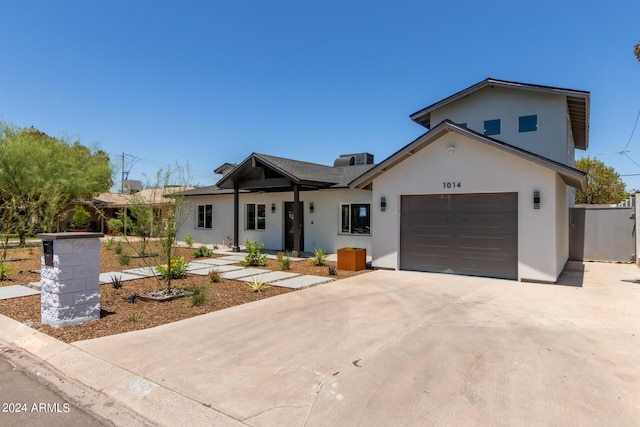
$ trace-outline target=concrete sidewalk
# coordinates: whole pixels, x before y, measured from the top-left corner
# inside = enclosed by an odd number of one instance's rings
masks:
[[[633,264],[574,263],[562,276],[562,285],[545,285],[493,279],[422,273],[379,271],[145,330],[67,345],[4,317],[0,317],[0,338],[37,356],[61,372],[127,406],[156,425],[348,426],[501,425],[570,425],[635,426],[640,418],[640,272]]]

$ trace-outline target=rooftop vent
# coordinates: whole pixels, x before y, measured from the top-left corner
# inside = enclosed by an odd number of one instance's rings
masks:
[[[357,153],[355,154],[343,154],[338,158],[334,161],[334,167],[339,166],[348,166],[359,165],[374,164],[374,156],[369,153]]]

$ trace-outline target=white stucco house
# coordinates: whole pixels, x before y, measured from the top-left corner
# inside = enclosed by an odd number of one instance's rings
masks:
[[[569,208],[573,202],[573,190],[587,188],[586,174],[574,168],[574,150],[588,148],[589,111],[590,95],[585,91],[505,81],[489,78],[412,114],[410,118],[429,130],[378,164],[371,164],[373,156],[366,154],[340,156],[332,167],[253,153],[238,165],[225,164],[216,171],[225,173],[216,186],[194,189],[185,193],[193,208],[193,218],[181,228],[181,235],[190,234],[198,241],[217,243],[229,236],[236,245],[247,239],[262,241],[270,249],[312,250],[319,247],[331,252],[342,246],[364,247],[371,256],[373,268],[441,272],[555,283],[569,257]]]

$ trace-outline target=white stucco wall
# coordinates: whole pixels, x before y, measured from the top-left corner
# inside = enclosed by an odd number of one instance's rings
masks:
[[[491,137],[559,162],[572,166],[574,161],[573,152],[573,141],[569,139],[570,131],[568,121],[568,115],[565,96],[553,95],[539,92],[510,90],[505,88],[489,87],[474,93],[461,100],[444,106],[431,113],[431,126],[433,127],[445,119],[458,123],[467,123],[468,128],[482,134],[484,130],[484,120],[501,119],[501,133]],[[538,129],[534,132],[519,132],[519,116],[537,115]]]
[[[373,187],[373,260],[373,267],[397,269],[399,262],[400,195],[518,192],[518,276],[520,280],[556,281],[558,273],[558,264],[561,257],[557,254],[559,246],[564,247],[564,243],[558,243],[558,225],[556,221],[560,210],[565,208],[557,207],[557,184],[556,173],[548,169],[495,148],[452,132],[439,139],[374,180]],[[536,189],[541,195],[541,209],[533,210],[533,193]],[[387,212],[379,212],[379,200],[383,195],[387,201]],[[442,185],[446,182],[461,182],[461,188],[447,189]],[[455,144],[455,151],[450,155],[446,148]],[[566,208],[566,193],[563,193],[564,204]]]
[[[569,188],[562,180],[559,176],[556,176],[556,221],[557,227],[556,236],[557,234],[556,247],[556,275],[559,276],[563,269],[569,257],[569,213],[570,199],[568,194],[569,192]]]
[[[316,191],[304,191],[300,193],[300,199],[303,203],[304,251],[311,251],[319,247],[332,254],[339,248],[348,246],[366,248],[368,253],[371,254],[371,236],[345,234],[339,233],[340,203],[371,203],[371,190],[328,189]],[[240,195],[239,242],[242,246],[247,239],[259,241],[265,243],[265,248],[279,250],[284,247],[284,202],[293,202],[293,191],[282,193],[252,193]],[[226,236],[233,236],[233,194],[225,195],[189,197],[191,211],[190,215],[178,233],[178,238],[183,241],[185,235],[190,234],[197,243],[222,245]],[[266,207],[266,230],[245,230],[245,203],[264,203]],[[197,229],[197,206],[202,204],[213,204],[213,220],[212,229]],[[274,214],[270,208],[273,202],[277,206]],[[310,212],[310,202],[314,203],[314,213]]]

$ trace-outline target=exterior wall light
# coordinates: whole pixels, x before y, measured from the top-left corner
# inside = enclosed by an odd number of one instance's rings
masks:
[[[271,212],[274,213],[276,212],[276,205],[277,204],[273,203],[271,205]]]
[[[382,196],[380,200],[380,209],[382,212],[386,211],[386,205],[387,207],[386,198],[385,196]]]
[[[310,202],[309,209],[310,209],[310,213],[314,213],[314,203],[312,202]]]
[[[538,191],[534,191],[533,194],[533,205],[534,209],[540,209],[540,192]]]

